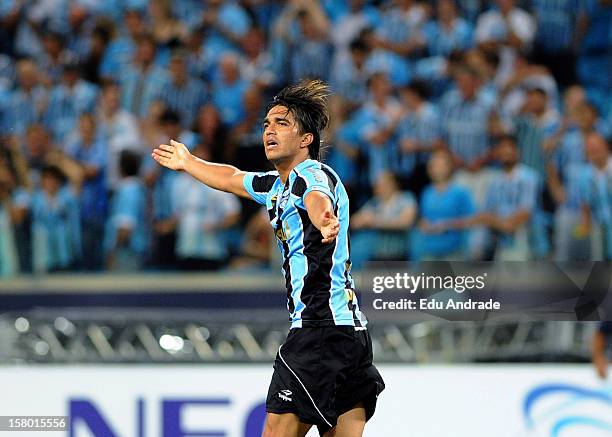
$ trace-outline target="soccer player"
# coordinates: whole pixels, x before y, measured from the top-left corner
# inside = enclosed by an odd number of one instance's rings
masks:
[[[284,89],[269,103],[263,126],[263,140],[266,157],[275,166],[276,171],[261,173],[244,172],[232,166],[208,162],[192,156],[184,145],[173,140],[154,149],[152,156],[160,164],[171,169],[184,171],[210,187],[252,199],[266,206],[282,257],[287,290],[287,304],[291,320],[291,330],[277,354],[266,403],[267,415],[263,437],[304,436],[314,424],[323,436],[361,437],[366,422],[373,414],[378,394],[384,389],[384,383],[372,362],[372,347],[366,324],[355,296],[349,256],[349,199],[339,177],[329,166],[319,162],[321,135],[329,120],[327,105],[328,87],[319,80],[302,82]]]

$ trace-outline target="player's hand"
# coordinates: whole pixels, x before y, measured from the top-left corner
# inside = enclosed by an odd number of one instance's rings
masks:
[[[339,232],[340,228],[339,222],[337,218],[333,213],[329,211],[325,211],[323,214],[323,218],[322,225],[320,230],[323,237],[322,243],[329,243],[333,241],[337,236]]]
[[[178,141],[171,140],[170,145],[162,144],[153,150],[152,157],[161,165],[170,169],[180,171],[184,170],[187,162],[191,155],[186,146]]]

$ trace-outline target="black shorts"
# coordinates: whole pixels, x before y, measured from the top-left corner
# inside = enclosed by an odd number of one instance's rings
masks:
[[[284,344],[280,347],[275,360],[273,374],[266,401],[266,411],[270,413],[293,413],[299,416],[300,422],[316,425],[321,435],[336,425],[337,418],[360,403],[364,404],[367,420],[373,415],[378,395],[382,392],[385,386],[382,378],[372,362],[372,345],[368,330],[356,330],[351,326],[333,326],[329,327],[296,328],[290,331]]]

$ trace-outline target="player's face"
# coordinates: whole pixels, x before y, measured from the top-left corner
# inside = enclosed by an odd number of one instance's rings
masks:
[[[304,142],[304,135],[299,133],[299,126],[293,114],[285,107],[280,105],[272,107],[263,122],[263,139],[264,147],[267,159],[273,163],[277,163],[294,157],[307,147],[307,143]]]

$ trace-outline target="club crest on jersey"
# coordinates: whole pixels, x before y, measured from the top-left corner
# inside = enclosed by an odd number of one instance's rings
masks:
[[[287,190],[285,191],[284,191],[279,202],[279,208],[283,209],[284,210],[288,202],[289,198],[289,191]]]

